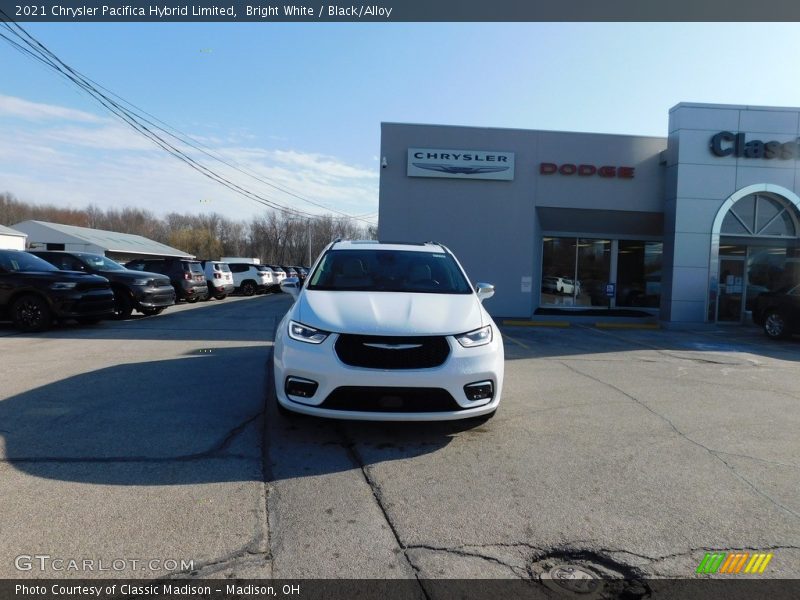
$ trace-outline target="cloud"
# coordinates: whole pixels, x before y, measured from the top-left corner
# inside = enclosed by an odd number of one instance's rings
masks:
[[[109,118],[78,120],[52,116],[45,127],[26,116],[13,116],[4,122],[4,135],[0,137],[0,192],[11,192],[22,200],[78,208],[91,204],[104,208],[139,207],[161,215],[171,212],[205,213],[216,212],[233,219],[248,219],[265,211],[265,205],[249,199],[202,175],[121,123]],[[273,202],[298,210],[315,214],[342,212],[355,216],[377,211],[378,171],[354,165],[334,156],[303,152],[289,148],[270,150],[254,146],[240,147],[232,137],[204,137],[192,136],[236,168],[226,166],[189,147],[181,148],[197,160],[228,180]],[[37,105],[20,99],[21,105],[47,106],[49,115],[71,114],[70,109],[55,106]],[[321,207],[303,201],[295,196],[311,199]]]
[[[69,108],[53,105],[32,102],[19,98],[0,94],[0,116],[14,117],[34,121],[42,121],[59,120],[92,123],[99,123],[107,119],[85,112]]]
[[[294,151],[281,151],[279,150],[274,152],[275,160],[285,164],[299,167],[329,176],[341,178],[378,178],[377,171],[358,168],[347,165],[333,157],[310,153],[302,153]]]

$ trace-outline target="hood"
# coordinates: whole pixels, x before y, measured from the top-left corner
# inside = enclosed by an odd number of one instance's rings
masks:
[[[25,271],[18,271],[19,274],[49,279],[56,281],[74,281],[80,283],[103,283],[107,284],[108,280],[104,277],[79,271],[67,271],[63,270],[49,271],[42,271],[29,270]]]
[[[98,274],[111,280],[122,281],[131,281],[144,278],[151,279],[163,282],[170,282],[169,278],[165,275],[157,273],[128,269],[123,270],[105,271],[98,271]]]
[[[309,326],[333,332],[367,335],[449,335],[467,332],[478,328],[485,324],[482,308],[475,294],[442,294],[352,291],[321,291],[303,290],[294,309],[294,318]]]

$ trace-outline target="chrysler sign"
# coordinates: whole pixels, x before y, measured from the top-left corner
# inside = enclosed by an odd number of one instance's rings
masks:
[[[514,180],[514,153],[478,150],[464,150],[409,148],[408,153],[407,175],[411,177],[442,177],[464,179]]]

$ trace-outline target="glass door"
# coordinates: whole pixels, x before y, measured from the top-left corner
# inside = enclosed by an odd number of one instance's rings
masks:
[[[720,258],[718,309],[717,322],[734,322],[738,323],[742,321],[744,308],[743,302],[746,286],[744,269],[745,263],[744,257],[738,258],[724,258]]]

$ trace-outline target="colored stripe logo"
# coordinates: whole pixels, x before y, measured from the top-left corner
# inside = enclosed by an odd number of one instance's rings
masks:
[[[741,573],[750,574],[760,574],[764,572],[767,566],[773,557],[773,553],[762,553],[736,552],[727,553],[721,552],[716,552],[712,553],[706,553],[703,559],[696,569],[696,573],[711,574],[715,573],[730,574],[737,574]]]

